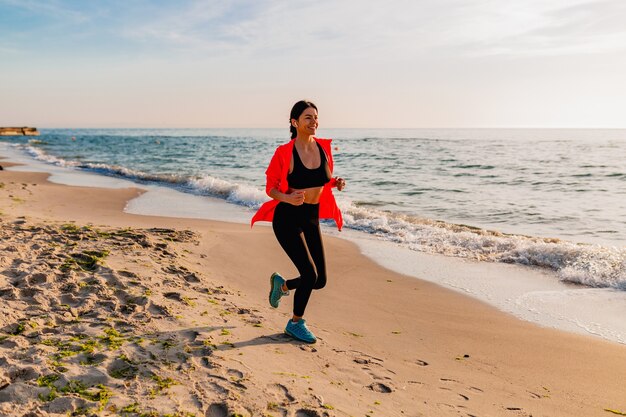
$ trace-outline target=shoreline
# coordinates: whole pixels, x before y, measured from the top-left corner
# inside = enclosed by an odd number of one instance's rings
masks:
[[[482,262],[419,252],[400,247],[390,242],[377,242],[370,238],[357,237],[349,239],[358,245],[362,254],[373,260],[379,265],[395,272],[431,282],[483,302],[517,318],[543,327],[596,337],[623,345],[626,344],[626,324],[619,319],[626,314],[626,292],[610,288],[595,288],[573,283],[560,281],[554,272],[543,268],[488,262]]]
[[[378,264],[390,270],[434,283],[472,297],[526,321],[542,326],[601,338],[626,345],[626,323],[619,319],[626,314],[626,291],[619,291],[609,288],[584,287],[561,281],[554,272],[543,268],[494,262],[484,262],[414,251],[362,232],[346,229],[339,233],[331,226],[322,226],[325,234],[345,239],[359,246],[361,253]],[[130,200],[124,208],[125,213],[174,218],[202,219],[247,224],[252,213],[249,209],[215,198],[197,196],[159,185],[140,185],[130,180],[70,169],[49,164],[10,150],[11,158],[24,165],[17,170],[35,170],[52,174],[49,180],[58,184],[112,188],[136,187],[142,190],[142,194]],[[264,227],[268,225],[260,223],[256,226]]]
[[[65,340],[90,329],[111,327],[129,336],[119,349],[97,348],[104,364],[84,368],[70,360],[64,365],[86,384],[98,381],[108,385],[112,396],[100,415],[115,415],[133,401],[162,414],[176,410],[213,415],[224,412],[246,415],[463,415],[604,416],[611,410],[626,410],[622,380],[626,367],[626,348],[615,343],[535,326],[473,299],[428,282],[386,270],[361,254],[355,244],[329,236],[325,239],[332,277],[327,288],[314,295],[306,316],[321,341],[313,347],[293,342],[281,334],[290,313],[291,299],[287,298],[277,311],[266,306],[267,278],[275,268],[289,275],[295,273],[268,228],[214,221],[134,215],[122,212],[128,201],[139,194],[139,189],[104,189],[51,184],[46,174],[4,170],[0,172],[2,225],[7,237],[16,240],[0,254],[3,264],[2,289],[17,285],[18,299],[4,298],[11,313],[1,319],[4,332],[26,315],[37,286],[51,284],[47,298],[59,300],[54,307],[71,306],[54,320],[66,320],[55,337]],[[153,243],[127,251],[96,238],[93,245],[103,244],[111,253],[96,272],[66,277],[60,272],[38,272],[50,278],[39,284],[32,282],[35,268],[47,268],[28,256],[32,241],[24,238],[35,231],[44,242],[68,224],[111,230],[101,236],[118,234],[129,228]],[[49,390],[38,386],[37,380],[52,371],[36,338],[46,339],[48,325],[43,321],[38,329],[27,328],[27,335],[9,335],[0,345],[0,359],[11,372],[0,377],[9,382],[0,392],[0,413],[15,409],[50,413],[50,406],[66,407],[63,412],[79,407],[80,394],[69,393],[47,403],[36,396]],[[127,324],[106,321],[105,308],[96,303],[90,307],[96,315],[88,325],[75,320],[91,299],[89,293],[52,285],[56,279],[89,279],[118,280],[123,300],[137,284],[150,293],[144,307],[138,303],[136,323],[120,301],[110,313]],[[153,229],[190,230],[198,243],[167,241],[169,256],[159,249]],[[159,351],[168,362],[152,364],[145,356],[155,346],[129,340],[137,332],[171,348]],[[141,372],[125,381],[111,376],[111,369],[124,366],[118,359],[123,353]],[[149,393],[156,373],[161,378],[184,379],[153,398]],[[182,271],[171,278],[165,270],[172,265],[187,268],[198,281],[190,284]],[[16,345],[32,353],[28,359],[15,353]],[[22,289],[18,284],[25,279],[29,286]],[[76,243],[89,245],[86,237]],[[32,369],[25,374],[17,369]]]

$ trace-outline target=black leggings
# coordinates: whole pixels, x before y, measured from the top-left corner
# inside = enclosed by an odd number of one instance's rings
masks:
[[[297,206],[281,202],[276,207],[272,223],[274,232],[278,241],[284,250],[298,270],[300,276],[286,282],[287,288],[291,290],[296,289],[294,297],[294,307],[293,312],[295,316],[303,316],[310,296],[313,289],[322,289],[326,284],[326,271],[324,251],[319,224],[319,204],[304,204]]]

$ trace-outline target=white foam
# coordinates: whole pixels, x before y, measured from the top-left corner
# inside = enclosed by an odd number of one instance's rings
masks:
[[[345,200],[341,206],[346,227],[366,232],[417,251],[482,261],[510,263],[546,267],[558,272],[560,279],[593,287],[609,287],[626,290],[626,248],[607,247],[587,244],[578,244],[556,239],[546,239],[528,236],[506,234],[447,223],[379,211],[355,206]]]
[[[268,198],[265,193],[252,186],[236,183],[206,175],[202,177],[189,180],[188,184],[194,189],[201,192],[207,192],[213,195],[219,196],[225,199],[229,202],[250,207],[257,207]]]

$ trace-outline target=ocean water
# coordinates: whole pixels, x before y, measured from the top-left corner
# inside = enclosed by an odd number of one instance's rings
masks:
[[[626,290],[626,130],[454,129],[337,129],[319,131],[319,137],[334,137],[335,174],[345,178],[348,185],[343,193],[335,192],[344,215],[345,228],[397,244],[416,252],[444,255],[480,261],[538,266],[554,273],[560,280],[590,287]],[[286,129],[43,129],[37,138],[2,138],[35,159],[67,168],[127,179],[144,184],[167,186],[191,194],[220,198],[228,203],[254,209],[267,199],[264,190],[264,172],[276,146],[288,140]]]

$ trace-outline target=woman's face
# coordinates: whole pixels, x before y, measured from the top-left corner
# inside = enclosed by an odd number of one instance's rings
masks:
[[[314,135],[318,126],[318,114],[316,109],[312,107],[308,107],[300,116],[297,120],[292,119],[292,123],[295,123],[295,126],[299,134],[310,135]]]

